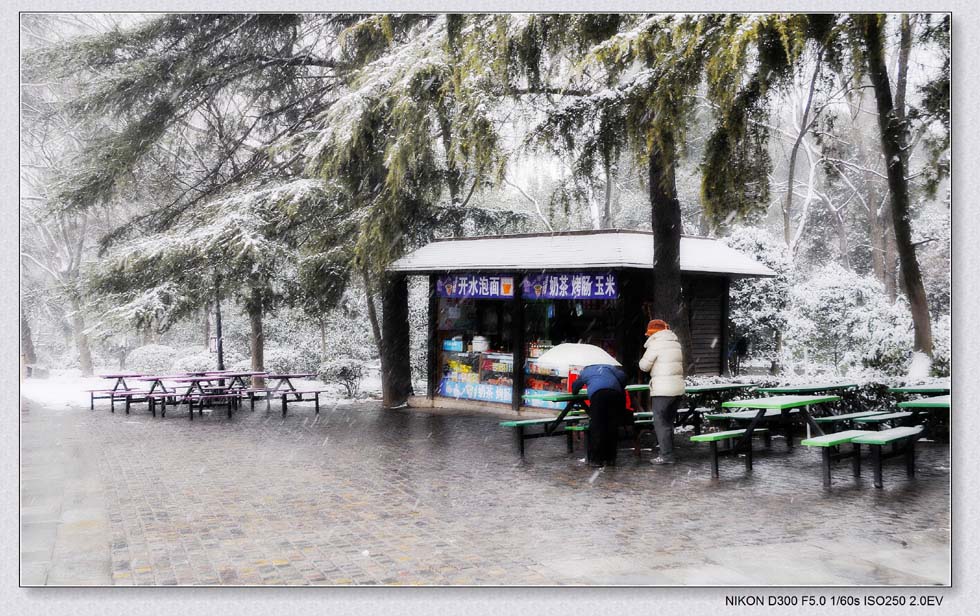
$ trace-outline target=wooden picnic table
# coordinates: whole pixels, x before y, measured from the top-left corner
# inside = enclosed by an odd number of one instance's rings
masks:
[[[167,388],[164,381],[175,381],[189,376],[186,374],[160,375],[150,375],[138,377],[134,380],[150,383],[150,388],[147,393],[152,395],[159,386],[162,393],[171,393]]]
[[[858,384],[848,383],[823,383],[821,384],[799,385],[789,385],[765,388],[758,388],[757,391],[765,393],[778,394],[790,394],[811,395],[835,391],[841,391],[858,387]]]
[[[111,391],[115,391],[121,387],[124,389],[129,389],[129,388],[125,381],[126,378],[133,378],[145,376],[145,373],[131,372],[123,372],[125,373],[102,374],[98,377],[105,379],[115,379],[116,381]]]
[[[823,436],[824,432],[809,412],[809,407],[839,401],[841,396],[829,395],[779,395],[763,398],[729,401],[722,404],[722,408],[739,408],[757,410],[755,416],[751,419],[744,435],[734,449],[737,450],[746,446],[751,447],[752,433],[765,418],[769,410],[780,410],[780,422],[786,427],[788,447],[792,447],[792,435],[789,425],[789,414],[791,410],[797,411],[816,435]]]
[[[275,379],[279,381],[272,389],[273,391],[277,391],[283,387],[287,387],[290,391],[295,391],[296,388],[291,381],[293,379],[317,377],[317,373],[280,373],[278,374],[266,374],[265,377],[269,379]]]

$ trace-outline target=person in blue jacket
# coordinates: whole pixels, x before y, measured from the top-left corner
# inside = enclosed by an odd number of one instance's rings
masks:
[[[586,365],[572,385],[572,391],[577,394],[583,388],[588,388],[590,425],[590,447],[589,456],[591,464],[597,468],[607,465],[614,466],[616,462],[618,433],[618,429],[625,412],[625,387],[627,383],[627,377],[623,370],[613,365]]]

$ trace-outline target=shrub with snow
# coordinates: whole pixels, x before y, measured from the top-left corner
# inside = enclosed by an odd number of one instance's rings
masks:
[[[833,366],[840,375],[863,370],[876,374],[894,376],[902,375],[908,367],[912,349],[912,321],[907,305],[901,299],[893,304],[889,302],[880,283],[872,277],[857,274],[834,263],[822,268],[803,284],[796,285],[791,291],[786,332],[786,355],[800,366],[821,364]]]
[[[215,370],[217,369],[217,354],[205,350],[187,354],[179,354],[173,365],[174,370],[178,372],[185,372]]]
[[[951,343],[951,316],[947,314],[939,317],[933,324],[933,339],[934,347],[933,351],[932,372],[933,376],[942,377],[949,377],[951,373],[952,348]]]
[[[177,352],[172,346],[150,344],[134,349],[126,356],[126,363],[127,369],[158,374],[165,374],[172,371]]]
[[[763,358],[770,362],[776,359],[777,337],[786,325],[786,310],[789,299],[792,269],[791,259],[782,241],[776,238],[760,227],[733,227],[731,234],[724,240],[727,245],[759,261],[775,272],[778,276],[770,278],[747,278],[733,281],[730,290],[730,319],[733,327],[729,338],[732,345],[743,336],[747,338],[750,358]]]
[[[335,383],[343,385],[348,397],[352,398],[357,395],[365,370],[364,361],[352,358],[341,358],[333,361],[325,362],[319,367],[318,376],[324,383]]]

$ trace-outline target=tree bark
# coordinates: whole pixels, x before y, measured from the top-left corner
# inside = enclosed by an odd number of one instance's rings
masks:
[[[210,338],[211,334],[210,329],[210,318],[209,311],[206,307],[203,311],[203,332],[204,336],[205,348],[208,348],[210,345]]]
[[[691,341],[688,308],[684,298],[680,265],[680,243],[682,231],[681,207],[677,195],[675,173],[676,147],[672,135],[667,135],[662,144],[654,144],[651,149],[648,163],[654,260],[653,267],[653,317],[666,321],[681,341],[684,357],[685,373],[689,375],[693,371]]]
[[[382,304],[381,325],[382,329],[381,360],[383,404],[384,408],[394,408],[404,405],[414,392],[411,379],[410,352],[410,338],[407,276],[400,274],[389,274],[384,277],[382,292]]]
[[[259,372],[264,371],[264,353],[263,316],[263,306],[261,290],[253,289],[247,307],[250,329],[251,370]],[[252,376],[252,384],[254,388],[262,388],[266,385],[263,377]]]
[[[91,376],[93,373],[93,364],[88,337],[85,333],[85,323],[79,298],[73,293],[71,298],[72,316],[71,318],[76,348],[79,356],[79,366],[83,376]]]
[[[894,107],[884,54],[883,16],[868,15],[862,17],[863,33],[867,49],[866,54],[869,76],[874,89],[877,106],[882,150],[885,157],[896,245],[904,288],[910,303],[914,328],[914,349],[932,357],[933,344],[928,304],[912,238],[909,197],[903,151],[906,141],[905,123],[899,118]]]
[[[216,288],[214,308],[215,316],[215,328],[217,359],[217,370],[225,370],[223,347],[223,333],[221,307],[220,290],[220,283],[216,283]]]
[[[26,365],[33,365],[37,363],[37,357],[35,348],[33,342],[32,334],[29,322],[25,314],[21,311],[20,318],[20,333],[21,353]]]
[[[367,267],[363,266],[361,269],[362,279],[365,289],[367,309],[369,320],[379,359],[384,355],[382,340],[382,335],[371,285]]]
[[[801,117],[797,136],[791,150],[788,168],[788,182],[786,200],[783,206],[783,216],[784,240],[788,248],[793,249],[793,235],[791,227],[792,204],[794,195],[795,173],[798,153],[804,138],[810,127],[810,112],[814,96],[815,88],[820,72],[824,50],[821,48],[809,86],[807,99]]]

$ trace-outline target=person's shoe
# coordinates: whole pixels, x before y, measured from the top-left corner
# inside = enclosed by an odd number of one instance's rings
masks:
[[[670,465],[675,464],[675,460],[672,458],[666,458],[662,456],[659,456],[651,460],[651,464],[656,465]]]
[[[604,468],[605,464],[601,462],[598,462],[594,461],[589,463],[592,468],[596,468],[599,469]]]

